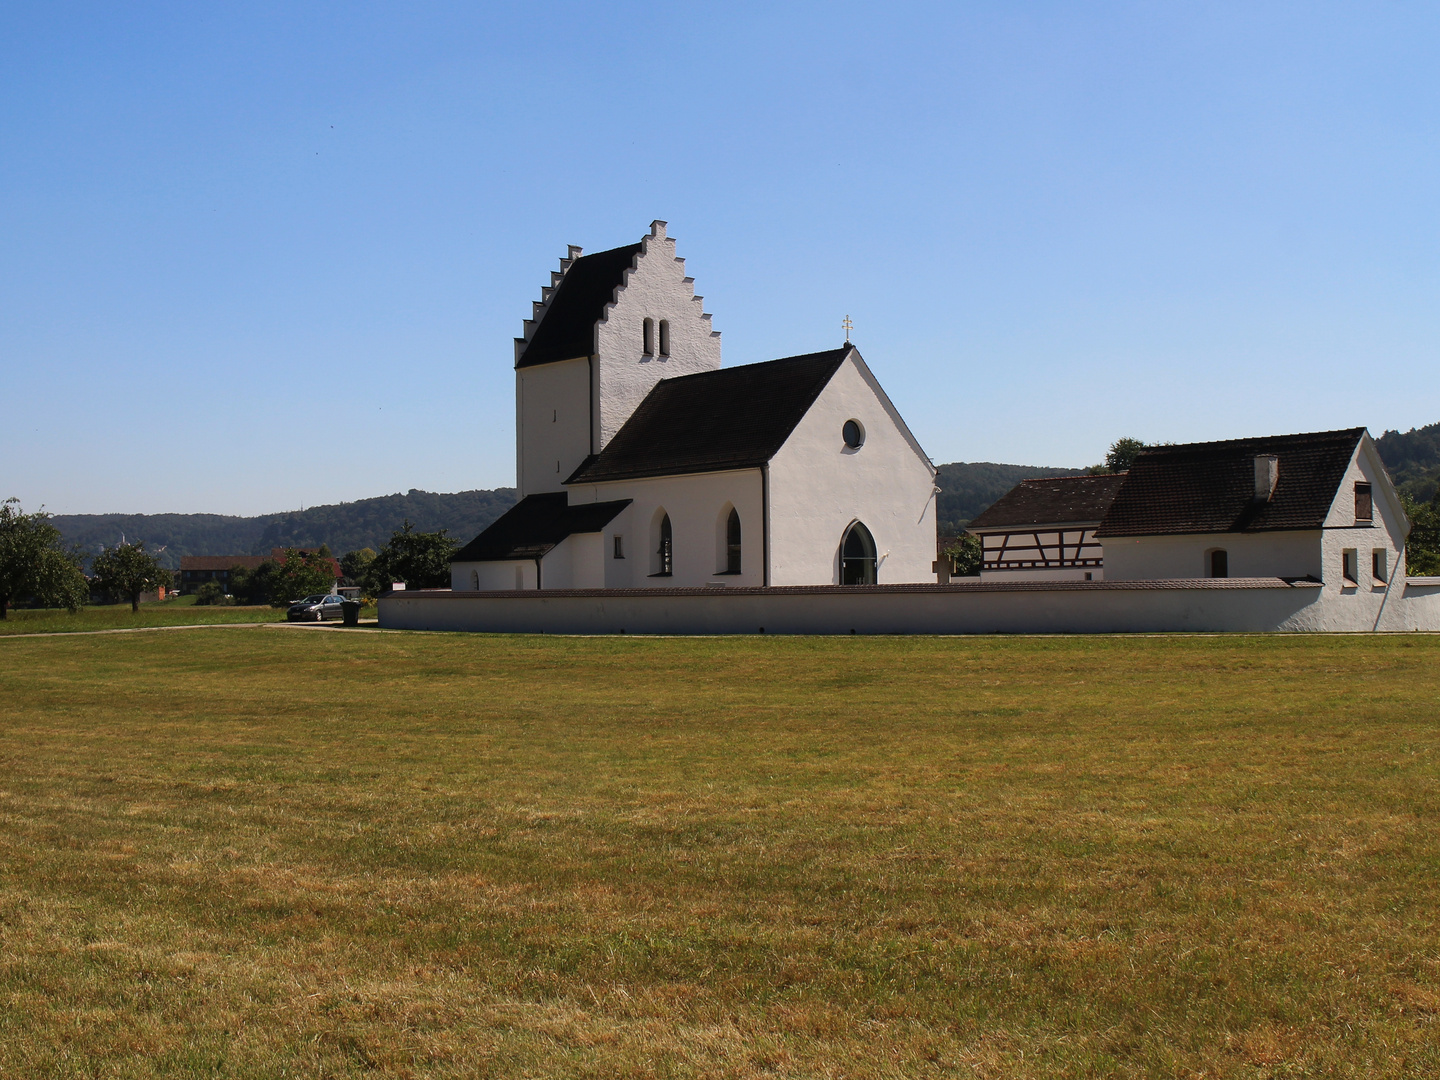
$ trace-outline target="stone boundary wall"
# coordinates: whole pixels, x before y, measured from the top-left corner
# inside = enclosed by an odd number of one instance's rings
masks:
[[[447,631],[578,634],[916,634],[1348,631],[1385,631],[1440,630],[1440,579],[1409,579],[1381,609],[1385,594],[1347,595],[1316,583],[1265,579],[1186,579],[1140,582],[963,583],[946,585],[839,586],[466,592],[426,590],[393,594],[379,600],[380,625],[384,628]]]

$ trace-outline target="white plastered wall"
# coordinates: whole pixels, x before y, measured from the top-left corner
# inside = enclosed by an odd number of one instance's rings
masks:
[[[492,591],[536,588],[536,566],[534,560],[513,560],[509,561],[459,562],[451,564],[451,589],[458,592],[475,590]]]
[[[694,295],[693,280],[685,275],[684,261],[675,256],[675,241],[665,236],[665,222],[655,221],[651,234],[642,240],[642,250],[597,329],[597,356],[593,391],[595,415],[593,453],[601,451],[660,379],[718,369],[721,365],[720,334],[711,330],[711,317],[703,312],[702,298]],[[657,326],[655,352],[647,356],[643,349],[643,320],[651,317]],[[658,325],[662,319],[669,322],[669,355],[661,356],[658,350]]]
[[[1227,551],[1228,576],[1240,578],[1259,577],[1321,577],[1321,530],[1290,531],[1102,538],[1105,580],[1114,581],[1201,578],[1209,576],[1209,553],[1218,548]]]
[[[601,552],[603,537],[601,533],[576,533],[565,538],[543,557],[541,564],[541,586],[545,589],[579,589],[600,588],[604,586]]]
[[[673,587],[710,585],[753,586],[763,585],[763,512],[761,475],[758,468],[573,486],[570,491],[570,503],[629,499],[633,502],[604,530],[597,556],[603,568],[603,587],[611,588]],[[740,575],[723,574],[724,552],[716,526],[732,505],[740,516],[742,536],[742,567]],[[673,570],[672,577],[653,577],[658,539],[655,534],[657,514],[662,510],[671,517]],[[614,559],[614,538],[621,536],[624,558]]]
[[[934,469],[857,353],[850,354],[771,462],[769,472],[771,585],[833,584],[839,581],[839,550],[845,530],[856,520],[863,522],[875,539],[880,584],[935,581],[936,538]],[[848,419],[858,419],[865,432],[863,445],[853,451],[846,446],[841,430]]]
[[[589,452],[590,428],[590,391],[589,358],[582,358],[516,369],[517,485],[519,496],[564,490],[563,482],[582,462]]]

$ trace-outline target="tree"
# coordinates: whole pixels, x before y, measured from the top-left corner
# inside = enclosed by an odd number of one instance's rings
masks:
[[[1146,446],[1145,442],[1132,437],[1121,437],[1111,444],[1104,463],[1090,466],[1086,472],[1090,475],[1106,475],[1127,471]]]
[[[144,550],[144,541],[131,544],[121,544],[113,548],[106,548],[92,561],[92,577],[97,587],[106,593],[128,599],[131,603],[133,612],[138,612],[140,595],[144,592],[173,585],[170,571],[161,567],[155,556]]]
[[[287,606],[296,599],[312,594],[331,592],[337,582],[333,564],[328,555],[322,555],[319,551],[301,552],[293,548],[288,548],[284,558],[271,573],[268,591],[271,605],[277,607]]]
[[[980,538],[974,534],[965,533],[948,544],[942,553],[942,557],[950,559],[952,566],[952,575],[957,576],[977,576],[980,572],[983,560],[982,545]]]
[[[1440,576],[1440,497],[1428,503],[1418,503],[1405,494],[1404,499],[1405,510],[1413,525],[1406,542],[1406,564],[1407,572],[1416,576]]]
[[[80,567],[80,555],[64,548],[61,534],[49,521],[50,516],[43,509],[28,515],[22,512],[18,499],[12,497],[0,505],[0,619],[6,618],[10,602],[21,597],[31,597],[48,606],[62,606],[73,612],[82,607],[88,597],[88,587]]]
[[[393,582],[404,582],[408,588],[429,588],[445,586],[450,582],[450,559],[459,545],[448,537],[445,528],[433,533],[418,533],[407,519],[369,564],[364,573],[364,587],[369,595],[379,595],[388,590]]]
[[[374,549],[366,547],[358,550],[349,552],[341,557],[340,563],[343,574],[356,583],[360,583],[368,566],[373,562],[377,555]]]

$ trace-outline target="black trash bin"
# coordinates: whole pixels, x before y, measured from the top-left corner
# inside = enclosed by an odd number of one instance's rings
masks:
[[[362,603],[358,600],[352,600],[348,599],[342,602],[343,626],[358,626]]]

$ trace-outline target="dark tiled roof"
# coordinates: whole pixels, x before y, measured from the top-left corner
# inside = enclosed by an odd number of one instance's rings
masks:
[[[757,467],[769,461],[783,444],[852,349],[848,346],[838,349],[662,380],[654,387],[600,454],[588,458],[566,482],[570,484]]]
[[[1365,428],[1338,431],[1147,448],[1137,457],[1096,534],[1102,537],[1314,529],[1321,528]],[[1254,502],[1254,457],[1274,454],[1278,459],[1278,480],[1270,501]]]
[[[626,500],[568,505],[566,492],[534,494],[521,500],[452,557],[452,562],[472,562],[540,558],[571,534],[600,531],[631,502]]]
[[[1024,480],[970,522],[967,528],[970,532],[1056,524],[1100,523],[1125,479],[1124,473],[1111,475],[1061,477]]]
[[[569,267],[536,328],[516,363],[517,368],[592,355],[594,347],[594,326],[603,316],[605,306],[613,300],[615,289],[622,284],[624,272],[631,267],[641,248],[639,243],[580,257]]]

